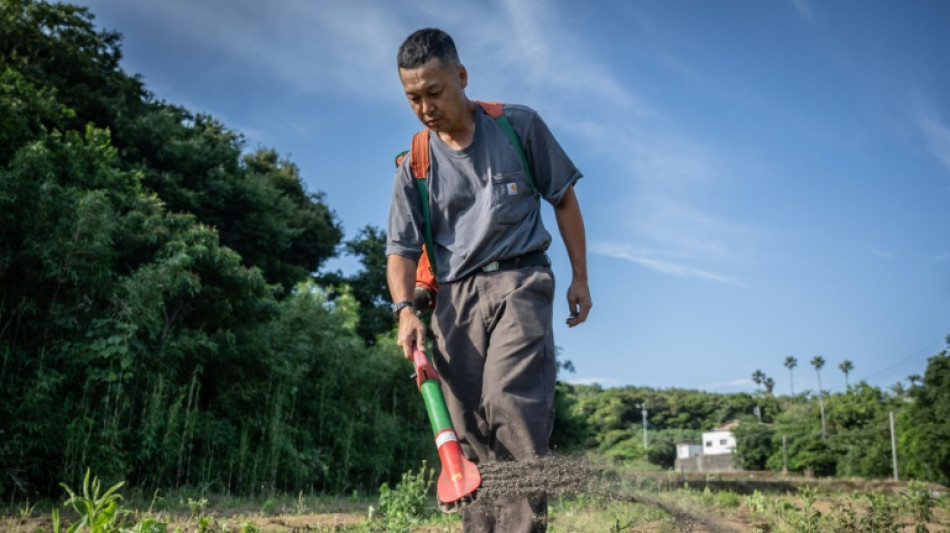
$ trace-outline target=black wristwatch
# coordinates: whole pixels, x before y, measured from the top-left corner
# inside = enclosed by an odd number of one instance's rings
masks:
[[[400,302],[392,304],[393,319],[398,323],[400,313],[404,308],[409,307],[415,315],[416,310],[411,301],[405,300]]]

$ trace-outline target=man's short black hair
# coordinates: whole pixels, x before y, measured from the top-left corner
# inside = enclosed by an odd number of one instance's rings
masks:
[[[437,58],[445,65],[459,64],[459,57],[454,42],[448,34],[438,28],[425,28],[417,31],[406,38],[400,47],[397,58],[398,67],[402,69],[418,68],[433,58]]]

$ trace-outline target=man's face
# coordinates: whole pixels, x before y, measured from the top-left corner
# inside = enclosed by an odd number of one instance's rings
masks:
[[[464,67],[460,65],[442,63],[439,59],[433,58],[419,67],[410,69],[399,69],[400,77],[410,105],[416,115],[425,126],[437,132],[454,132],[463,124],[467,110],[464,90],[467,84],[467,73]]]

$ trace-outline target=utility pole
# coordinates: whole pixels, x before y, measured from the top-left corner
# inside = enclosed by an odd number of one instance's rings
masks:
[[[896,439],[894,427],[894,415],[893,411],[889,411],[890,431],[892,451],[893,475],[894,481],[898,481],[898,468],[896,446]]]
[[[648,449],[647,421],[648,413],[644,403],[640,403],[635,405],[641,409],[643,425],[643,432],[644,450]]]

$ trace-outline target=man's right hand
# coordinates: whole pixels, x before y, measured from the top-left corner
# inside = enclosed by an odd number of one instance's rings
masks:
[[[413,311],[411,307],[407,307],[400,310],[399,317],[397,339],[397,343],[403,348],[405,359],[413,360],[413,351],[416,349],[425,352],[425,327],[422,321]]]

